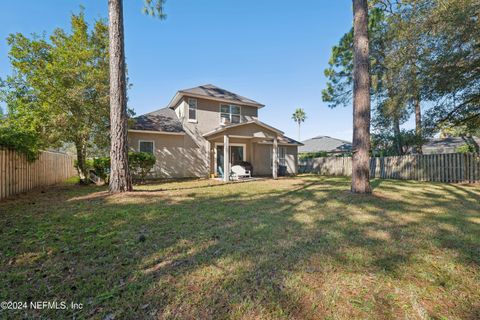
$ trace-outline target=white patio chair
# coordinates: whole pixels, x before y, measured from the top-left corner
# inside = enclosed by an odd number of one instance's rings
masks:
[[[237,179],[244,178],[251,178],[251,174],[249,170],[247,170],[243,167],[239,165],[235,165],[231,167],[232,176],[233,178],[239,180]]]

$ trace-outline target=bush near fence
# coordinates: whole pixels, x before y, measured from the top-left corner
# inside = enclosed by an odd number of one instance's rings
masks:
[[[371,178],[412,180],[445,182],[460,183],[458,182],[471,183],[480,182],[480,154],[468,153],[456,153],[452,154],[407,155],[403,156],[379,157],[372,157],[370,160],[370,174]],[[351,176],[352,168],[352,161],[351,157],[323,157],[300,161],[299,166],[299,172],[310,173],[314,173],[322,175],[328,175]]]
[[[5,149],[0,149],[0,200],[32,189],[38,187],[51,185],[62,182],[71,177],[77,175],[77,171],[74,167],[74,157],[70,155],[59,153],[42,151],[39,155],[38,159],[34,161],[28,161],[26,156],[13,150]]]

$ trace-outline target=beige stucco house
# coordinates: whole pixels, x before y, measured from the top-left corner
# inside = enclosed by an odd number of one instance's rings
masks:
[[[259,121],[257,111],[265,105],[212,85],[204,85],[198,87],[178,91],[168,105],[164,108],[135,118],[128,132],[129,148],[136,151],[153,152],[158,159],[151,176],[155,178],[209,177],[216,176],[229,180],[229,175],[224,174],[234,165],[245,161],[251,163],[253,176],[277,176],[280,171],[295,175],[297,171],[297,150],[301,143],[285,136],[282,131]]]

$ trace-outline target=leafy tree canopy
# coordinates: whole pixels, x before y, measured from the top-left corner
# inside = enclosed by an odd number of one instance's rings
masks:
[[[375,134],[383,135],[388,131],[390,136],[394,136],[396,141],[408,140],[400,129],[400,125],[407,120],[414,110],[416,115],[416,141],[421,144],[424,137],[449,128],[461,135],[479,133],[480,119],[480,2],[476,0],[376,0],[371,2],[369,26],[371,93],[373,105],[373,126]],[[352,29],[340,39],[339,44],[333,47],[329,65],[325,72],[328,80],[326,88],[322,91],[322,99],[332,107],[350,104],[352,99],[353,37]],[[421,119],[420,102],[426,102],[430,107]],[[397,152],[405,147],[398,143]]]
[[[65,143],[72,143],[76,146],[78,160],[82,173],[86,176],[86,168],[83,164],[90,148],[95,147],[108,147],[109,102],[108,27],[103,20],[95,21],[90,31],[84,16],[83,10],[78,14],[73,14],[71,18],[71,32],[57,28],[49,38],[33,35],[29,38],[20,33],[11,34],[7,40],[10,47],[9,56],[13,73],[2,82],[2,99],[6,105],[7,109],[5,122],[21,130],[35,134],[40,148],[55,147]]]

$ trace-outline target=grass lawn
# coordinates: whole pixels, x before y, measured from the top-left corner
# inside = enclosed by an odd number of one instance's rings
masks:
[[[374,194],[368,197],[349,193],[349,180],[344,178],[302,176],[296,178],[223,185],[209,181],[189,181],[140,186],[132,193],[110,196],[102,187],[66,185],[34,192],[0,203],[0,301],[61,301],[83,303],[82,310],[0,311],[0,318],[35,317],[53,318],[138,319],[144,318],[179,319],[324,319],[382,318],[423,319],[480,319],[480,186],[469,186],[384,180],[374,180]]]

